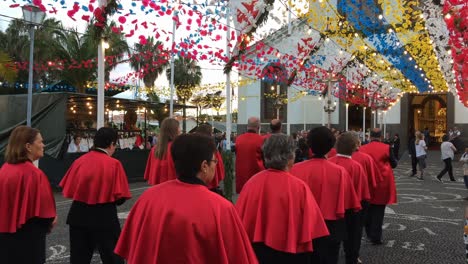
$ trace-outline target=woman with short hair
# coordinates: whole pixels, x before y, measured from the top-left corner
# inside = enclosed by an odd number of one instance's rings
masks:
[[[144,175],[144,179],[151,185],[155,185],[170,180],[175,179],[176,175],[175,171],[174,164],[171,153],[171,146],[176,137],[180,134],[180,130],[179,123],[176,119],[172,118],[165,118],[161,124],[160,133],[158,138],[157,145],[153,146],[148,157],[145,171]]]
[[[249,179],[243,188],[236,203],[236,207],[243,222],[258,259],[260,263],[311,263],[314,239],[329,235],[323,216],[308,186],[304,182],[290,174],[289,171],[294,164],[295,152],[295,141],[290,137],[283,134],[272,134],[266,140],[262,148],[266,170],[258,173]]]
[[[11,133],[5,153],[5,163],[0,170],[0,258],[2,263],[17,263],[40,264],[45,263],[46,249],[46,234],[50,232],[56,222],[56,210],[54,197],[47,176],[32,163],[44,156],[44,146],[42,137],[39,130],[25,126],[19,126]]]
[[[168,181],[153,187],[143,193],[133,207],[128,217],[114,252],[127,260],[129,264],[144,264],[156,263],[160,264],[185,263],[216,263],[220,264],[237,263],[258,263],[241,221],[234,207],[230,202],[219,195],[210,191],[207,186],[214,178],[217,161],[215,154],[216,147],[212,138],[197,134],[186,134],[177,137],[172,144],[171,151],[178,179]]]

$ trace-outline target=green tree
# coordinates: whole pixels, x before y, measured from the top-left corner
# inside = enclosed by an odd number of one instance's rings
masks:
[[[10,67],[9,67],[6,65],[12,62],[12,61],[10,57],[4,52],[0,50],[0,81],[3,81],[12,82],[16,79],[17,75],[17,71],[16,71]]]
[[[174,61],[174,84],[176,91],[177,96],[180,101],[185,105],[187,101],[191,98],[193,93],[193,89],[201,83],[202,76],[201,69],[198,65],[196,61],[189,58],[179,57]],[[184,106],[183,111],[183,131],[186,132],[186,110]],[[168,80],[170,80],[171,74],[171,69],[169,68],[166,72]]]
[[[163,45],[161,41],[155,41],[154,37],[147,38],[147,43],[143,45],[138,43],[134,47],[135,51],[130,60],[130,64],[133,70],[140,72],[139,74],[143,72],[143,80],[145,87],[148,91],[153,91],[154,83],[155,81],[168,65],[169,63],[167,57],[168,52],[163,49]]]

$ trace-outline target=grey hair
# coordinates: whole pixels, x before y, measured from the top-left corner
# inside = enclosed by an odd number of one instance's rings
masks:
[[[355,131],[348,131],[348,133],[349,133],[358,141],[356,142],[361,142],[361,138],[359,133]]]
[[[289,160],[294,159],[295,157],[295,150],[296,148],[294,140],[290,136],[283,134],[272,134],[264,143],[262,147],[264,158],[265,167],[280,170],[285,170]]]

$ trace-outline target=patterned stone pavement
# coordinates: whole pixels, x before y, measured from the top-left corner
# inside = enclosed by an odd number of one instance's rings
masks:
[[[398,196],[398,204],[388,207],[384,223],[384,244],[380,246],[373,246],[364,241],[361,251],[361,258],[363,263],[376,264],[416,263],[433,264],[453,264],[464,263],[463,224],[463,218],[465,203],[462,198],[468,196],[468,192],[464,186],[461,171],[461,165],[454,161],[455,173],[458,182],[448,182],[448,176],[445,176],[446,183],[436,182],[433,177],[440,171],[443,165],[439,152],[429,152],[427,174],[424,181],[420,181],[413,177],[409,177],[411,166],[407,157],[403,158],[395,171]],[[47,263],[54,264],[60,264],[69,263],[69,253],[68,228],[65,223],[70,201],[64,200],[58,192],[56,195],[59,218],[59,224],[48,237]],[[123,222],[131,207],[144,190],[149,187],[145,183],[134,183],[130,185],[134,198],[119,208],[119,215]],[[95,254],[92,263],[101,263],[99,257]],[[340,263],[344,263],[342,257]]]

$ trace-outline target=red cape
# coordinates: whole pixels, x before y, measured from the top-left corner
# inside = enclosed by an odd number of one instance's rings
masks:
[[[335,157],[337,154],[337,152],[335,148],[331,148],[331,149],[327,154],[327,158],[329,159]]]
[[[369,201],[371,197],[370,195],[367,176],[365,174],[364,170],[360,164],[350,158],[340,156],[336,156],[328,160],[331,162],[343,167],[348,173],[351,177],[355,191],[359,201],[366,200],[364,201]]]
[[[367,154],[360,151],[355,151],[352,156],[352,159],[360,163],[363,168],[368,180],[369,191],[371,195],[372,198],[377,184],[377,178],[376,167],[375,163],[372,158],[372,157]]]
[[[215,263],[219,264],[238,263],[257,263],[256,257],[240,219],[233,205],[222,197],[202,185],[184,183],[178,180],[173,180],[153,187],[143,193],[131,210],[121,234],[115,250],[117,254],[127,259],[129,264],[137,264],[156,263],[160,264],[185,263]]]
[[[176,175],[175,166],[172,158],[171,151],[172,142],[169,142],[165,156],[162,160],[156,158],[154,153],[157,146],[155,146],[152,148],[148,157],[144,177],[144,179],[147,180],[150,185],[154,185],[162,183],[166,181],[176,179]]]
[[[377,170],[376,170],[378,177],[376,177],[382,181],[377,180],[377,185],[374,192],[370,202],[371,204],[384,205],[393,204],[397,202],[395,181],[394,178],[393,170],[391,167],[389,160],[391,150],[389,145],[380,142],[374,141],[360,147],[359,151],[369,154],[373,159],[375,163]]]
[[[263,145],[264,139],[261,135],[254,133],[248,132],[237,137],[235,146],[236,150],[236,192],[239,193],[241,192],[242,188],[247,181],[251,177],[257,173],[265,169],[263,163],[261,146]]]
[[[55,200],[48,180],[46,176],[41,170],[37,168],[30,162],[23,162],[25,163],[13,164],[5,163],[0,169],[0,233],[15,233],[24,224],[30,219],[35,217],[42,218],[56,218],[56,213]]]
[[[218,187],[220,182],[224,179],[225,175],[225,172],[224,165],[221,153],[218,151],[216,151],[215,155],[218,162],[216,166],[215,176],[214,177],[212,181],[208,184],[208,188],[212,189]]]
[[[103,203],[110,203],[123,198],[131,198],[126,174],[120,161],[113,158],[104,153],[96,151],[91,151],[78,159],[73,163],[60,183],[60,185],[63,189],[63,196],[78,201],[91,205]]]
[[[336,220],[342,218],[344,218],[345,210],[349,209],[360,210],[361,208],[360,202],[357,197],[350,177],[345,169],[325,159],[317,158],[298,163],[293,166],[291,173],[304,181],[310,188],[315,199],[321,210],[324,219],[329,220]]]
[[[259,241],[269,247],[282,252],[294,253],[313,252],[312,239],[329,235],[329,233],[320,210],[307,185],[303,182],[287,172],[269,169],[261,172],[253,176],[245,185],[236,203],[236,207],[243,222],[250,240],[254,243]]]

